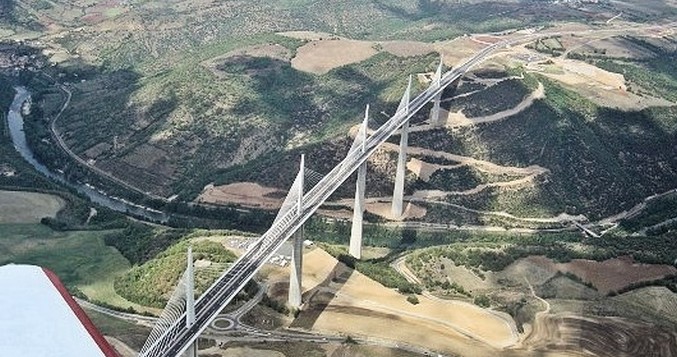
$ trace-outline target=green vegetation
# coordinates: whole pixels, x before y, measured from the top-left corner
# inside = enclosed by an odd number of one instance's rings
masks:
[[[672,275],[665,278],[651,281],[646,281],[642,282],[634,283],[618,291],[613,291],[609,292],[608,296],[614,296],[645,287],[652,286],[663,286],[667,288],[674,293],[677,293],[677,275]]]
[[[549,54],[555,57],[561,56],[564,53],[565,49],[559,39],[561,37],[549,37],[547,38],[543,38],[536,40],[534,44],[527,45],[527,48],[535,49],[536,51]]]
[[[668,195],[657,198],[648,202],[647,207],[636,215],[630,218],[622,220],[620,226],[621,228],[630,232],[636,232],[642,228],[654,226],[671,219],[677,218],[677,193],[673,193]],[[650,229],[646,234],[661,234],[662,232]]]
[[[674,264],[674,258],[677,254],[677,245],[674,240],[674,233],[670,233],[650,238],[638,236],[616,236],[609,234],[601,238],[587,238],[583,240],[578,235],[561,235],[549,234],[514,236],[506,235],[476,235],[469,239],[444,246],[432,247],[418,250],[407,257],[407,264],[422,280],[426,289],[439,289],[456,292],[465,295],[462,287],[457,287],[445,280],[439,280],[434,273],[446,258],[455,264],[468,268],[482,278],[485,271],[501,271],[518,259],[530,256],[539,255],[545,256],[559,262],[567,262],[573,259],[589,259],[600,261],[626,255],[632,256],[636,261],[651,264]],[[589,285],[572,276],[565,276],[590,288]],[[666,282],[656,282],[657,285],[673,284],[674,280]],[[647,245],[647,239],[651,239],[651,244]]]
[[[571,214],[584,214],[592,220],[630,208],[648,196],[671,189],[677,170],[677,157],[672,150],[665,150],[674,144],[675,108],[647,109],[636,113],[598,107],[588,100],[544,77],[526,74],[524,83],[531,89],[539,82],[543,83],[547,98],[536,102],[521,113],[493,124],[459,129],[451,136],[443,131],[412,133],[410,140],[412,145],[469,156],[502,165],[523,167],[537,165],[548,169],[549,173],[538,177],[533,185],[508,189],[490,188],[472,195],[450,197],[449,202],[477,210],[492,211],[506,211],[517,216],[552,216],[564,212]],[[436,216],[442,218],[449,209],[436,207],[439,212]],[[487,181],[474,173],[475,181],[483,182]]]
[[[186,267],[186,254],[189,243],[193,246],[193,256],[196,261],[203,260],[222,268],[203,270],[196,267],[195,282],[196,295],[200,295],[225,269],[225,264],[233,262],[236,258],[234,254],[224,248],[221,244],[208,240],[204,240],[191,243],[187,240],[183,240],[157,255],[154,259],[150,260],[139,266],[134,267],[124,275],[118,277],[115,281],[115,288],[118,293],[129,300],[145,306],[160,308],[164,307],[168,298],[175,288],[177,283]]]
[[[481,235],[477,234],[471,239],[446,246],[434,247],[421,250],[407,258],[413,268],[420,268],[425,264],[443,257],[452,260],[458,265],[463,265],[469,268],[477,268],[487,271],[501,271],[517,259],[533,255],[543,255],[560,262],[565,262],[575,259],[590,259],[600,261],[623,255],[630,255],[638,261],[653,264],[673,264],[677,248],[672,240],[673,233],[651,238],[652,246],[646,247],[646,237],[634,236],[616,236],[610,235],[600,238],[587,238],[581,242],[580,235],[546,234],[524,235]]]
[[[486,295],[478,295],[474,298],[473,303],[481,307],[486,308],[490,307],[491,306],[491,302],[490,298]]]
[[[518,79],[505,79],[499,83],[473,94],[464,97],[458,98],[451,102],[450,106],[450,110],[455,112],[462,109],[464,114],[468,117],[479,117],[488,115],[516,107],[521,102],[530,94],[530,88],[524,85],[522,81]]]
[[[58,232],[42,225],[30,224],[2,224],[0,229],[3,233],[0,239],[0,265],[11,263],[40,265],[55,272],[67,287],[73,291],[82,291],[89,299],[102,301],[119,306],[128,307],[129,303],[116,294],[113,288],[113,282],[116,277],[125,273],[130,267],[129,262],[114,248],[105,245],[103,236],[110,232],[102,231],[80,231]]]
[[[208,183],[225,175],[233,177],[231,165],[247,162],[268,153],[279,159],[281,146],[289,145],[297,133],[308,137],[307,143],[315,143],[346,132],[368,103],[372,103],[375,110],[392,111],[393,92],[401,92],[406,74],[432,69],[437,56],[402,58],[382,53],[362,63],[335,69],[324,75],[317,76],[297,71],[287,61],[262,57],[240,56],[219,60],[219,56],[244,46],[274,43],[294,51],[301,42],[276,35],[260,35],[201,47],[197,56],[190,54],[175,61],[173,67],[153,76],[127,70],[111,71],[74,86],[72,103],[58,122],[68,144],[78,155],[96,158],[98,166],[121,174],[121,178],[142,190],[165,196],[177,191],[184,198],[192,198]],[[39,141],[50,140],[48,134],[35,138],[38,151],[48,152],[47,147],[40,149]],[[252,139],[261,140],[265,136],[267,142],[254,150]],[[146,143],[150,138],[158,135],[167,136],[167,140]],[[58,164],[59,160],[45,156],[43,160],[49,164]],[[212,68],[203,61],[217,61],[216,68]],[[52,89],[45,87],[43,96],[47,96]],[[140,117],[148,119],[139,124]],[[103,86],[107,89],[101,98]]]
[[[645,95],[658,96],[669,100],[673,102],[677,100],[677,64],[674,62],[677,57],[677,51],[673,48],[666,48],[648,40],[635,37],[627,36],[622,39],[643,49],[649,54],[649,58],[636,60],[622,59],[596,58],[590,59],[595,65],[607,70],[623,74],[627,80],[631,83],[629,90],[634,91],[641,95]]]
[[[141,264],[151,259],[187,234],[188,230],[175,230],[164,228],[156,228],[140,223],[135,223],[131,222],[124,229],[105,236],[105,243],[116,248],[130,261],[135,264]]]
[[[358,260],[348,254],[345,246],[339,246],[324,244],[320,244],[322,248],[347,266],[358,271],[368,277],[376,281],[389,288],[396,288],[401,294],[421,294],[421,289],[418,285],[410,283],[401,275],[390,266],[389,257],[374,259]]]
[[[407,297],[407,301],[413,305],[416,305],[420,303],[418,297],[415,295],[410,295]]]

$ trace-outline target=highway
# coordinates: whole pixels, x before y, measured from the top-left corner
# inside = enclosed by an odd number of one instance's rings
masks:
[[[222,308],[226,306],[283,243],[295,233],[340,185],[391,136],[407,121],[430,102],[449,85],[459,79],[471,68],[483,60],[497,49],[526,39],[522,39],[498,43],[485,48],[465,63],[444,74],[440,81],[431,83],[430,87],[414,98],[408,105],[397,112],[368,138],[364,147],[358,146],[349,151],[345,159],[340,163],[309,191],[303,196],[301,209],[294,207],[285,212],[277,222],[252,245],[250,249],[235,262],[196,302],[196,323],[187,328],[185,321],[185,313],[158,339],[141,351],[140,357],[174,357],[180,355],[190,346],[218,315]]]

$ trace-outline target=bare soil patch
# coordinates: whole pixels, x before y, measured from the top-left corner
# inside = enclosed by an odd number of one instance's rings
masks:
[[[39,223],[42,218],[47,217],[54,217],[65,205],[64,200],[57,196],[41,193],[17,191],[0,191],[0,223]]]
[[[452,66],[473,53],[482,46],[465,38],[439,43],[430,43],[411,41],[383,41],[379,42],[354,40],[326,33],[303,31],[293,31],[279,34],[305,40],[310,42],[298,49],[296,56],[292,60],[292,65],[295,69],[316,74],[324,74],[334,68],[363,61],[380,52],[386,52],[399,57],[405,57],[423,55],[434,52],[442,54],[446,65]]]
[[[617,291],[632,284],[646,281],[650,281],[662,278],[668,275],[677,274],[677,268],[666,265],[656,265],[636,263],[631,257],[624,257],[612,259],[601,262],[577,259],[567,263],[554,263],[552,260],[540,257],[529,257],[533,262],[548,270],[567,272],[574,274],[583,280],[592,284],[596,287],[598,291],[605,294],[613,291]]]
[[[435,51],[435,48],[433,44],[421,42],[411,41],[389,41],[385,42],[379,42],[378,45],[382,46],[383,50],[396,56],[400,57],[404,57],[424,55]]]
[[[523,344],[530,349],[539,351],[552,350],[581,352],[586,351],[585,355],[606,356],[677,356],[677,332],[656,327],[648,324],[634,323],[618,318],[591,318],[571,315],[560,314],[540,316],[533,330]]]
[[[279,209],[283,203],[286,192],[277,189],[263,186],[256,183],[246,182],[241,182],[220,186],[207,185],[195,201],[213,204],[235,204],[247,207],[251,207],[267,209]]]
[[[425,182],[428,182],[433,174],[439,170],[446,169],[451,169],[456,168],[462,166],[461,164],[455,165],[442,165],[430,163],[421,160],[416,158],[411,158],[407,163],[407,169],[412,172],[420,179]]]
[[[298,70],[318,74],[324,74],[334,68],[363,61],[378,53],[371,42],[336,38],[327,40],[314,40],[303,46],[297,50],[297,54],[291,61],[292,67]]]
[[[407,219],[419,219],[424,217],[427,212],[427,208],[411,203],[405,203],[405,207],[402,216],[394,216],[391,212],[392,202],[386,198],[371,198],[366,200],[365,205],[365,209],[366,211],[377,215],[392,221],[399,221]],[[337,202],[326,203],[325,206],[340,207],[346,207],[342,209],[322,209],[317,211],[324,216],[342,219],[351,219],[353,216],[353,212],[352,208],[355,200],[349,199],[345,199]]]
[[[658,315],[672,322],[677,326],[677,295],[665,287],[647,287],[635,290],[613,297],[612,300],[622,302],[631,309],[642,315],[647,316]]]
[[[629,91],[624,76],[620,74],[607,71],[582,61],[558,58],[553,58],[543,62],[532,62],[527,65],[527,70],[536,72],[558,81],[577,92],[589,98],[598,105],[626,110],[639,110],[656,106],[670,106],[675,104],[663,99],[646,96],[639,96]]]
[[[314,322],[312,329],[363,335],[408,343],[465,355],[490,356],[498,349],[512,345],[518,340],[513,334],[512,321],[508,321],[474,305],[462,302],[433,300],[425,297],[419,297],[420,303],[414,306],[406,301],[406,297],[371,280],[358,272],[352,271],[320,249],[316,249],[304,255],[304,287],[306,291],[313,290],[318,299],[317,304],[326,305]],[[316,303],[312,298],[309,304],[311,309]],[[332,275],[342,279],[332,279]],[[313,296],[309,292],[305,297]]]
[[[501,166],[487,161],[479,160],[469,157],[417,147],[409,147],[408,151],[411,155],[426,156],[444,159],[466,165],[472,166],[482,171],[493,174],[524,175],[526,176],[542,174],[548,172],[548,170],[536,165],[529,166],[524,168],[520,167]],[[399,150],[399,146],[391,143],[384,143],[382,146],[383,150],[398,152]]]
[[[593,55],[591,56],[602,54],[607,57],[616,58],[642,59],[649,58],[653,53],[648,49],[621,38],[603,38],[605,39],[596,40],[588,42],[580,46],[575,52],[585,55]]]
[[[376,202],[366,202],[366,210],[371,213],[378,215],[385,218],[389,220],[394,220],[417,219],[423,218],[427,212],[426,208],[417,205],[412,203],[405,203],[405,207],[402,216],[394,216],[391,211],[392,207],[392,202],[387,202],[378,201]]]

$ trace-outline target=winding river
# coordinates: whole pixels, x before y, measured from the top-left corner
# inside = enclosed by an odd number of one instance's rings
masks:
[[[88,197],[91,201],[95,203],[113,210],[152,221],[166,223],[169,217],[166,213],[136,204],[120,198],[110,196],[90,185],[67,181],[63,174],[52,172],[44,165],[37,160],[33,152],[28,145],[24,128],[24,120],[22,116],[22,111],[23,105],[30,97],[30,93],[25,87],[15,87],[16,94],[12,103],[7,117],[10,135],[14,146],[21,156],[38,171],[50,179],[57,182],[73,188],[82,194]]]

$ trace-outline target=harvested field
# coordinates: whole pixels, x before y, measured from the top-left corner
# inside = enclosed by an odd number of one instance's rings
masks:
[[[405,57],[423,55],[436,51],[442,53],[448,65],[454,65],[460,56],[472,53],[472,50],[465,53],[454,52],[452,42],[434,44],[430,43],[411,41],[387,41],[379,42],[354,40],[330,34],[303,31],[279,33],[285,36],[310,41],[305,45],[299,48],[296,55],[292,60],[292,65],[295,69],[316,74],[323,74],[335,68],[346,65],[363,61],[380,52],[386,52],[399,57]]]
[[[316,330],[357,334],[398,341],[463,355],[492,356],[496,350],[516,344],[517,338],[513,322],[471,304],[462,302],[433,300],[422,296],[418,305],[408,303],[405,296],[385,287],[346,267],[320,249],[316,249],[304,255],[304,280],[305,300],[309,302],[307,309],[299,316],[299,323]]]
[[[648,49],[640,46],[622,38],[606,38],[595,41],[590,41],[584,44],[573,52],[585,55],[594,55],[603,53],[606,57],[615,58],[644,59],[655,55]]]
[[[428,43],[411,41],[387,41],[385,42],[378,42],[378,45],[382,46],[383,50],[396,56],[401,57],[416,56],[423,55],[436,51],[433,45]]]
[[[554,272],[559,271],[572,273],[579,277],[584,281],[591,283],[602,293],[606,294],[613,291],[617,291],[632,284],[646,281],[650,281],[662,278],[668,275],[677,274],[677,268],[666,265],[656,265],[636,263],[631,257],[624,257],[598,262],[590,260],[575,259],[568,263],[555,263],[549,259],[541,257],[530,257],[525,259],[530,260],[543,268]]]
[[[567,351],[586,351],[588,355],[604,357],[633,356],[659,356],[666,357],[677,356],[677,332],[658,328],[651,325],[631,322],[618,318],[588,318],[570,315],[546,315],[539,319],[534,329],[523,343],[530,349],[548,351],[554,350]]]
[[[0,223],[39,223],[43,217],[54,217],[65,205],[64,200],[57,196],[40,193],[17,191],[0,191]]]
[[[298,70],[318,74],[323,74],[334,68],[363,61],[378,53],[374,46],[371,42],[334,38],[327,40],[321,40],[313,41],[299,48],[296,55],[292,60],[292,67]]]
[[[623,303],[627,310],[631,310],[643,316],[651,317],[652,316],[658,316],[673,323],[677,327],[677,295],[665,287],[647,287],[635,290],[610,298],[614,301]]]
[[[198,197],[197,202],[216,204],[235,204],[250,207],[268,209],[279,209],[283,203],[286,192],[273,188],[266,187],[255,183],[245,182],[241,182],[220,186],[208,185]]]

